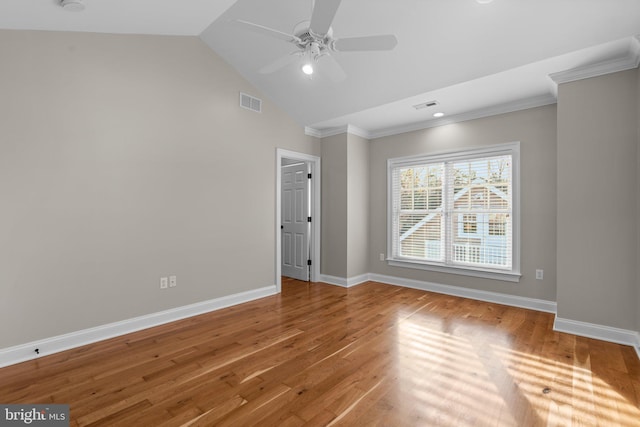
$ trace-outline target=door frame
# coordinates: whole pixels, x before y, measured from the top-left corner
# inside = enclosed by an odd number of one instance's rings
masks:
[[[311,241],[311,255],[312,263],[310,275],[310,281],[315,282],[319,280],[320,274],[320,247],[321,225],[321,161],[320,157],[279,148],[276,148],[276,208],[275,225],[276,239],[275,262],[275,282],[278,294],[280,293],[282,284],[281,277],[282,250],[281,233],[281,209],[282,159],[288,159],[309,162],[312,176],[311,195],[311,204],[310,211],[312,219],[311,233],[309,237]]]

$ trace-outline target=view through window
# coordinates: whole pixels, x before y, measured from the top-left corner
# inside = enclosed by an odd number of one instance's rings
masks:
[[[462,151],[443,155],[393,159],[389,162],[391,260],[483,270],[515,272],[514,249],[516,242],[514,210],[514,175],[517,171],[517,146],[511,144],[486,150]]]

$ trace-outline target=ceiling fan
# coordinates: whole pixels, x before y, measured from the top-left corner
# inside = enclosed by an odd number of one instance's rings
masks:
[[[297,50],[263,67],[258,71],[262,74],[272,73],[290,64],[303,58],[302,71],[309,76],[313,74],[316,63],[320,58],[324,58],[322,68],[325,74],[336,83],[345,79],[346,75],[331,53],[336,52],[371,51],[379,51],[392,50],[397,44],[396,35],[380,35],[344,38],[334,38],[331,24],[342,0],[315,0],[310,20],[297,24],[291,34],[243,20],[236,20],[235,22],[252,31],[291,43],[295,46]]]

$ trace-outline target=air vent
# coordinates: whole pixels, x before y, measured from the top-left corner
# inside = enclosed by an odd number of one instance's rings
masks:
[[[240,107],[256,112],[261,113],[261,103],[262,103],[261,99],[256,98],[241,92],[240,93]]]
[[[425,102],[420,104],[414,105],[413,106],[416,110],[420,110],[426,108],[432,107],[438,105],[438,102],[436,101],[428,101],[430,102]]]
[[[81,11],[85,9],[85,5],[84,5],[82,0],[61,0],[60,4],[64,10],[71,11]]]

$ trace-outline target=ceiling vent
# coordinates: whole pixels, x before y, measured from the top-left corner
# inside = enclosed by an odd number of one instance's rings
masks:
[[[63,9],[69,11],[81,11],[85,9],[85,6],[82,0],[61,0],[60,4]]]
[[[438,105],[438,102],[436,101],[428,101],[430,102],[425,102],[420,104],[414,105],[412,106],[417,110],[419,110],[431,107]]]
[[[256,112],[261,113],[261,106],[262,102],[261,99],[256,98],[244,93],[240,92],[240,107]]]

